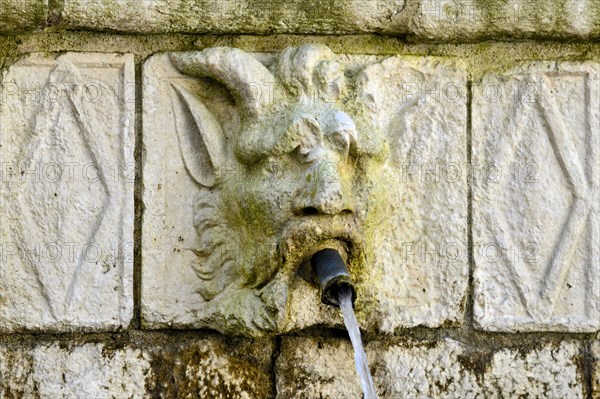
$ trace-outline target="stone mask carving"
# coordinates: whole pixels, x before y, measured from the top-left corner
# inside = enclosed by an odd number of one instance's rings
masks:
[[[313,45],[285,49],[268,67],[249,54],[234,48],[211,48],[204,51],[172,54],[171,61],[178,70],[189,76],[213,79],[225,87],[235,100],[237,114],[225,121],[203,103],[194,92],[176,82],[171,85],[182,116],[177,118],[177,131],[181,154],[188,173],[198,185],[198,196],[192,211],[199,242],[193,250],[198,256],[194,269],[199,279],[197,292],[208,302],[210,325],[222,332],[258,336],[285,330],[291,286],[297,278],[312,279],[306,262],[317,250],[327,247],[338,248],[344,255],[354,278],[361,281],[368,272],[369,240],[379,219],[384,182],[377,177],[387,153],[386,139],[368,120],[355,92],[356,82],[343,68],[328,47]]]

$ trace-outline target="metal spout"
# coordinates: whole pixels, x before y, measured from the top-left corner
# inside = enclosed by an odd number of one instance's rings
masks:
[[[311,264],[313,269],[319,281],[322,295],[321,296],[322,303],[333,306],[339,307],[339,294],[343,287],[351,292],[353,306],[356,299],[356,292],[348,270],[339,252],[333,249],[324,249],[312,255]]]

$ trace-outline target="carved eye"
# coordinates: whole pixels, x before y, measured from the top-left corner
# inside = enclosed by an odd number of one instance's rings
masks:
[[[349,136],[348,132],[344,131],[338,131],[332,133],[328,135],[328,139],[331,144],[335,150],[342,153],[347,154],[349,149]]]
[[[292,150],[291,155],[299,161],[301,162],[305,162],[307,161],[308,153],[307,149],[302,147],[303,146],[299,145],[298,146],[293,149],[295,150]]]
[[[294,121],[287,133],[285,139],[287,142],[286,146],[292,150],[288,151],[299,157],[299,159],[305,160],[307,156],[313,149],[321,139],[321,132],[319,124],[316,119],[309,117],[301,117]]]

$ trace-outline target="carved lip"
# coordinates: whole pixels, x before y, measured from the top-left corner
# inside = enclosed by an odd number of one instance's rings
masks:
[[[363,253],[363,241],[359,223],[353,217],[343,216],[311,216],[292,221],[284,230],[280,240],[278,248],[284,273],[294,274],[302,264],[307,262],[314,253],[325,248],[333,248],[338,250],[347,263]]]

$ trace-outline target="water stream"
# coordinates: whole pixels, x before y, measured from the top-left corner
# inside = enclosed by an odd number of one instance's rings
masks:
[[[354,349],[356,369],[359,377],[364,395],[364,399],[377,399],[377,395],[375,391],[373,382],[368,365],[366,354],[363,347],[359,327],[354,313],[352,304],[351,293],[349,289],[340,289],[339,294],[339,302],[342,310],[344,322],[347,329]]]

